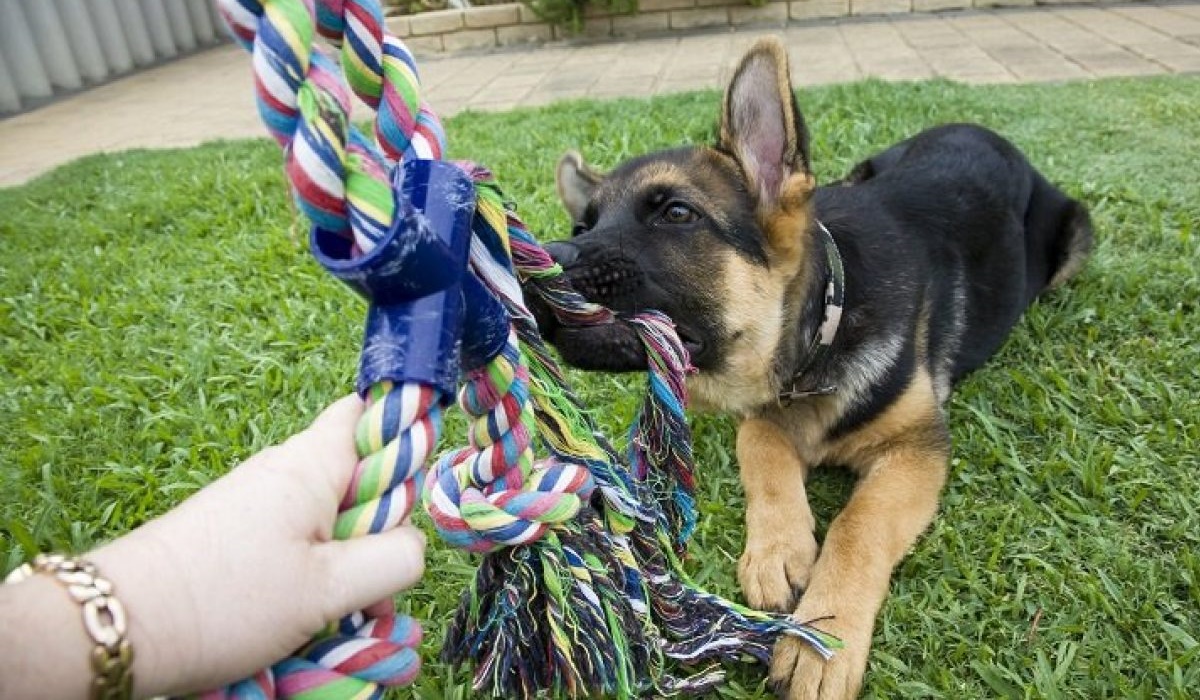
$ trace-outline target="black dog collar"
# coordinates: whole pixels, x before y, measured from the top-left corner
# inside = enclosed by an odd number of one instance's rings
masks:
[[[801,382],[805,373],[826,357],[833,342],[840,324],[844,300],[844,271],[842,259],[836,243],[827,227],[820,220],[816,221],[821,234],[826,261],[826,282],[824,310],[821,323],[809,346],[804,363],[790,378],[791,388],[778,393],[778,399],[781,404],[788,405],[795,399],[811,396],[828,395],[836,392],[836,386],[802,388]]]

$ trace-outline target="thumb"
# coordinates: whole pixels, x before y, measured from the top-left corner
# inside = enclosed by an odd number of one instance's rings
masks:
[[[426,538],[422,531],[411,525],[401,525],[389,531],[321,544],[329,573],[327,591],[328,598],[321,604],[329,619],[337,619],[344,615],[367,607],[383,598],[389,598],[397,592],[413,587],[424,575]]]
[[[349,483],[354,466],[359,461],[355,445],[355,428],[364,410],[364,402],[355,394],[350,394],[329,405],[311,424],[308,428],[290,438],[282,447],[293,451],[304,458],[295,461],[295,467],[307,467],[312,473],[305,474],[305,478],[318,478],[331,479],[339,499]]]

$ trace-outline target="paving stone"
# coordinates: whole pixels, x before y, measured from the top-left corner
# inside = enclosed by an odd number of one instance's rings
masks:
[[[697,8],[671,11],[670,16],[670,28],[675,29],[692,29],[710,27],[726,26],[728,22],[728,9],[724,7],[718,8]]]
[[[494,48],[497,44],[496,30],[491,28],[477,29],[464,30],[446,34],[442,36],[443,50],[449,52],[488,48]]]
[[[410,33],[414,36],[422,36],[448,32],[464,27],[463,10],[441,10],[414,15],[409,18]]]
[[[972,45],[968,39],[950,25],[935,17],[924,17],[914,16],[910,20],[894,22],[894,27],[908,45],[920,51],[948,51],[958,48]]]
[[[1111,8],[1111,12],[1153,28],[1166,35],[1180,39],[1188,39],[1200,37],[1200,12],[1195,19],[1177,11],[1187,6],[1162,7],[1156,6],[1140,6],[1118,6]]]
[[[669,13],[641,13],[633,15],[613,17],[611,21],[613,36],[623,37],[659,31],[666,31],[669,27]]]
[[[1200,72],[1200,48],[1194,47],[1188,44],[1181,43],[1173,45],[1156,44],[1134,44],[1126,47],[1131,51],[1171,71],[1181,73]]]
[[[516,44],[532,44],[549,40],[551,36],[550,28],[545,25],[515,25],[517,26],[497,27],[495,30],[499,46],[508,46]]]
[[[906,13],[912,10],[912,0],[850,0],[850,15],[868,15],[885,14]]]
[[[1031,6],[1036,5],[1036,0],[975,0],[974,6],[981,8],[1004,7]],[[1065,1],[1069,2],[1073,0],[1051,0],[1054,1]]]
[[[463,14],[465,25],[469,28],[484,28],[516,24],[520,22],[520,11],[518,5],[504,4],[506,5],[484,6],[473,8],[471,12]]]
[[[729,8],[729,18],[730,24],[736,27],[758,24],[772,24],[782,26],[789,18],[788,4],[779,2],[759,6],[735,6]]]
[[[1099,77],[1149,75],[1160,73],[1162,70],[1149,61],[1129,51],[1122,49],[1078,54],[1072,57],[1076,61],[1086,70]]]
[[[955,9],[963,9],[971,7],[971,0],[913,0],[913,12],[928,12]]]
[[[782,25],[785,10],[791,24],[767,31],[739,29],[611,43],[537,45],[464,56],[440,53],[448,46],[482,46],[483,28],[466,26],[459,11],[389,20],[392,31],[412,30],[405,42],[418,56],[425,98],[446,117],[465,109],[500,110],[586,97],[644,96],[724,86],[741,52],[761,35],[776,34],[785,37],[797,86],[837,83],[873,76],[902,80],[936,75],[975,84],[1071,80],[1100,76],[1200,72],[1200,2],[1151,2],[1118,5],[1066,6],[1054,0],[1048,6],[929,14],[897,14],[865,21],[846,17],[852,10],[963,7],[968,0],[781,0],[762,9],[709,6],[710,0],[644,0],[672,6],[658,15],[617,15],[605,20],[617,34],[668,30],[669,17],[691,27],[754,17],[757,12]],[[89,153],[116,148],[186,146],[217,138],[266,137],[255,108],[249,57],[240,48],[226,45],[102,85],[25,114],[0,119],[0,186],[16,185],[57,165]],[[494,11],[521,22],[501,28],[510,42],[546,41],[549,32],[523,4]],[[80,113],[88,113],[90,139],[71,138]],[[440,23],[459,26],[459,34],[421,33]],[[369,118],[370,110],[357,103],[354,118]]]
[[[805,20],[841,17],[849,14],[849,0],[797,0],[789,3],[789,15],[792,20]]]

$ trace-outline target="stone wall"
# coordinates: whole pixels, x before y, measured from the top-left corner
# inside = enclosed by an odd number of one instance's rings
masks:
[[[519,3],[475,7],[464,10],[445,10],[388,18],[390,32],[403,39],[416,54],[423,55],[492,49],[506,46],[557,41],[589,41],[659,35],[675,31],[747,27],[782,27],[791,22],[852,16],[877,15],[990,7],[1035,5],[1035,0],[772,0],[761,6],[750,5],[744,0],[641,0],[636,14],[608,14],[590,11],[582,32],[574,34],[541,21],[531,10]],[[1080,0],[1038,0],[1037,4],[1061,4]]]

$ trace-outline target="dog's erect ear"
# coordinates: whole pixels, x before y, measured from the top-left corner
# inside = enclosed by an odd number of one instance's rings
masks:
[[[574,222],[582,221],[587,206],[595,189],[604,178],[604,174],[594,169],[585,163],[581,154],[575,151],[569,151],[562,156],[556,170],[556,181],[558,193],[567,211]]]
[[[777,39],[769,38],[758,41],[743,58],[725,94],[721,122],[719,147],[735,156],[751,183],[755,186],[760,208],[774,209],[784,195],[789,178],[798,174],[809,180],[808,135],[791,87],[786,50]]]

